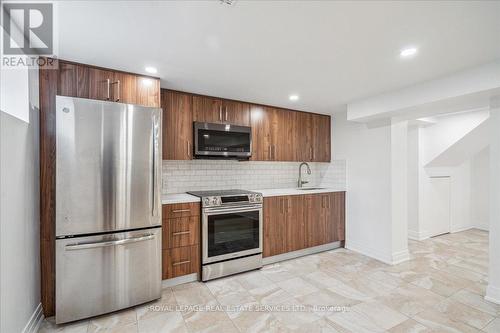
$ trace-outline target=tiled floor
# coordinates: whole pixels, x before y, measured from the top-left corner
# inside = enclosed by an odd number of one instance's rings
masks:
[[[352,332],[356,333],[397,332],[500,332],[500,306],[483,300],[487,278],[488,254],[488,233],[477,230],[468,231],[446,235],[420,242],[410,241],[411,260],[395,266],[390,266],[348,250],[340,249],[267,266],[260,270],[206,283],[195,283],[164,289],[162,298],[155,302],[109,315],[58,327],[49,320],[43,323],[40,332],[212,332]]]

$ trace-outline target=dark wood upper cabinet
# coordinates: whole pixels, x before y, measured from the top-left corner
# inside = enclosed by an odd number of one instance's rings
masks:
[[[160,107],[160,83],[159,79],[118,71],[111,70],[77,63],[63,61],[59,61],[59,68],[58,73],[59,77],[57,94],[59,95],[125,103],[153,107]]]
[[[229,100],[222,100],[222,110],[223,122],[226,123],[243,126],[250,126],[250,105],[247,103]]]
[[[193,116],[193,120],[198,122],[219,123],[223,123],[222,100],[217,98],[209,97],[205,96],[193,95],[193,110],[192,108]]]
[[[205,96],[193,95],[193,120],[199,122],[218,123],[231,124],[243,126],[250,126],[250,105],[247,103]]]
[[[154,78],[141,76],[137,76],[137,91],[136,104],[145,106],[156,107],[160,107],[160,80]]]
[[[188,160],[192,159],[193,149],[192,141],[193,137],[192,96],[189,94],[161,89],[161,107],[163,111],[163,160]]]
[[[117,72],[113,74],[113,79],[111,83],[111,97],[113,101],[124,103],[133,104],[139,104],[137,101],[137,75],[120,72]]]
[[[314,114],[311,115],[312,123],[312,161],[321,162],[331,162],[331,120],[330,116]]]
[[[252,138],[252,155],[251,160],[260,161],[271,161],[276,160],[275,158],[278,133],[277,125],[279,120],[277,110],[274,108],[257,105],[250,105],[251,116]]]

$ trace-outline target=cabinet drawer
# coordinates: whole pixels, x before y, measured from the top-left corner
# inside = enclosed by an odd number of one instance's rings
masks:
[[[194,216],[200,216],[200,204],[196,202],[192,203],[187,203],[171,204],[163,205],[162,210],[163,215],[163,219],[167,219],[183,217]]]
[[[176,277],[193,273],[199,273],[200,267],[200,261],[199,245],[194,245],[192,246],[180,247],[164,250],[163,251],[163,279],[168,279]]]
[[[199,244],[200,228],[200,220],[199,216],[192,216],[186,217],[172,219],[168,219],[164,220],[163,225],[163,249],[187,246]]]

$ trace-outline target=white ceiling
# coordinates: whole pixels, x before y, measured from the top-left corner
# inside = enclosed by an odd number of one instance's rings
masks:
[[[442,76],[500,58],[500,1],[428,1],[355,1],[351,2],[329,1],[239,1],[233,6],[222,5],[216,0],[204,1],[66,1],[58,3],[59,56],[65,59],[141,73],[146,66],[155,66],[162,81],[162,87],[324,113],[330,113],[353,101]],[[412,59],[400,60],[398,51],[407,46],[417,46],[420,52]],[[293,103],[288,100],[288,94],[300,94],[300,101]]]

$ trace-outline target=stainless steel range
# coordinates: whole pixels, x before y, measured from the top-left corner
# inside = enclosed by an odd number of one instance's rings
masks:
[[[262,243],[263,225],[262,207],[263,198],[261,193],[241,190],[223,190],[219,191],[205,191],[187,192],[201,198],[202,216],[202,280],[205,281],[229,275],[262,267]]]

